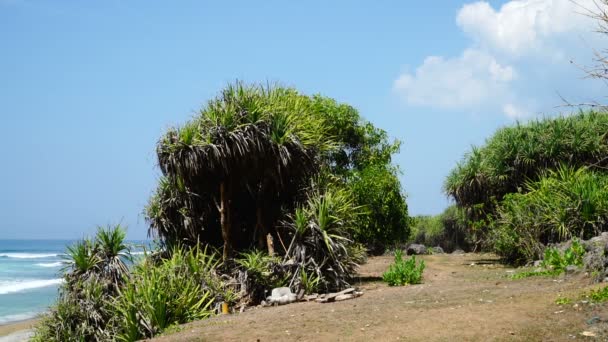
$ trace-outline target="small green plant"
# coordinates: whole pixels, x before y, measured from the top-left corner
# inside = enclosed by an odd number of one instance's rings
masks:
[[[559,252],[559,250],[555,248],[547,248],[545,251],[542,266],[548,269],[550,269],[561,272],[565,270],[567,266],[571,265],[578,266],[582,266],[583,262],[583,258],[585,250],[579,240],[574,239],[571,246],[564,251],[563,254]]]
[[[514,274],[511,277],[511,279],[522,279],[530,277],[539,276],[557,276],[561,272],[557,272],[553,270],[542,270],[540,271],[525,271]]]
[[[395,250],[395,261],[383,275],[383,280],[388,283],[389,286],[402,286],[408,284],[417,284],[421,283],[423,271],[425,266],[423,259],[417,266],[415,256],[407,260],[403,260],[402,250]]]
[[[593,290],[588,294],[585,296],[590,300],[594,302],[599,303],[608,301],[608,286],[602,288],[601,289]]]
[[[544,258],[541,266],[545,269],[538,271],[525,271],[514,274],[511,278],[514,279],[521,279],[534,276],[556,276],[564,272],[567,267],[571,265],[578,266],[583,266],[583,257],[586,251],[578,239],[573,239],[571,246],[562,253],[556,248],[552,247],[545,249]]]
[[[573,303],[572,299],[567,297],[563,297],[559,296],[555,301],[555,304],[560,305],[568,305]]]
[[[311,271],[310,274],[304,270],[303,269],[300,275],[300,283],[301,289],[303,289],[304,290],[306,294],[311,294],[317,291],[321,280],[320,276],[315,274]]]

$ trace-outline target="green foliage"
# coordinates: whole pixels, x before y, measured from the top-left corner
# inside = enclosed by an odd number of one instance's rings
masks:
[[[551,277],[559,275],[560,273],[559,271],[551,270],[542,270],[538,271],[534,270],[535,271],[523,271],[512,275],[511,278],[516,280],[518,279],[522,279],[530,277],[541,276],[549,276]]]
[[[353,241],[349,237],[351,232],[360,213],[360,208],[354,205],[351,193],[346,189],[333,185],[320,186],[313,183],[306,204],[296,209],[294,214],[290,216],[285,225],[292,235],[292,240],[284,257],[300,267],[293,277],[299,277],[300,272],[306,272],[308,277],[314,275],[319,278],[320,289],[329,290],[341,289],[349,286],[349,282],[357,266],[358,257],[352,254]]]
[[[466,218],[462,210],[458,207],[453,205],[447,208],[442,214],[433,216],[427,216],[423,215],[410,218],[410,226],[411,228],[410,241],[428,246],[439,246],[447,252],[450,252],[458,248],[468,250],[472,243],[469,229],[467,227]]]
[[[417,284],[421,283],[423,273],[425,266],[424,260],[420,260],[420,264],[417,265],[415,256],[407,260],[403,260],[402,250],[395,250],[395,259],[394,263],[390,265],[388,270],[383,275],[383,280],[388,283],[389,286],[401,286],[409,284]]]
[[[399,241],[405,241],[409,235],[407,207],[402,193],[400,183],[397,177],[397,170],[388,165],[370,165],[359,171],[354,171],[349,180],[348,186],[353,194],[357,204],[365,209],[354,229],[353,237],[355,241],[362,242],[371,247],[381,247]]]
[[[586,167],[593,168],[603,172],[608,163],[605,157],[608,152],[608,114],[590,111],[576,115],[538,120],[499,129],[482,147],[474,147],[452,171],[445,181],[444,189],[465,212],[478,237],[485,240],[485,245],[493,248],[512,261],[529,260],[531,255],[538,255],[542,249],[539,243],[562,241],[584,230],[584,235],[595,230],[602,222],[597,219],[604,214],[604,180],[598,186],[580,176],[574,183],[559,179],[564,171],[571,174]],[[556,192],[556,198],[546,197]],[[525,196],[530,192],[539,192],[530,196]],[[497,225],[492,224],[497,220],[502,221]],[[492,232],[496,227],[500,231]]]
[[[588,298],[592,301],[598,303],[602,303],[608,301],[608,286],[605,286],[605,287],[595,290],[590,291],[586,296]]]
[[[65,282],[61,288],[58,301],[42,319],[35,329],[34,341],[111,341],[116,340],[133,341],[154,336],[173,325],[207,317],[212,314],[211,305],[225,301],[234,301],[237,295],[225,285],[216,271],[220,264],[215,254],[199,247],[188,249],[175,247],[169,259],[160,259],[156,256],[148,256],[130,270],[123,263],[129,255],[128,246],[124,243],[125,233],[121,226],[100,228],[94,240],[85,239],[69,247],[67,254],[71,260],[64,276]]]
[[[105,228],[100,227],[94,240],[84,239],[68,247],[66,253],[65,281],[61,288],[58,301],[43,318],[36,328],[34,341],[49,341],[112,340],[115,332],[112,320],[114,313],[109,303],[128,279],[128,270],[126,264],[130,259],[129,248],[125,242],[125,230],[119,225]]]
[[[411,238],[413,242],[423,244],[427,246],[439,246],[444,233],[444,227],[440,215],[431,216],[425,215],[418,215],[420,216],[411,217],[410,221],[411,229]]]
[[[560,305],[569,305],[573,302],[571,298],[565,297],[561,297],[561,296],[555,300],[555,304]]]
[[[299,285],[300,283],[300,288],[304,290],[306,294],[311,294],[317,292],[319,288],[321,281],[321,276],[318,275],[312,272],[308,272],[304,269],[300,274]]]
[[[287,286],[290,274],[280,266],[280,258],[272,257],[261,251],[254,250],[247,252],[241,253],[239,257],[234,260],[235,262],[245,274],[247,291],[251,302],[258,303],[265,298],[266,292],[272,290],[273,288]]]
[[[582,266],[585,250],[581,243],[575,238],[570,246],[562,253],[556,248],[550,247],[545,250],[542,266],[546,268],[561,272],[565,270],[567,266],[573,265],[576,266]]]
[[[214,301],[212,294],[209,290],[203,288],[199,279],[192,274],[188,259],[196,257],[190,252],[175,252],[170,259],[163,261],[160,265],[154,266],[149,265],[136,267],[130,281],[121,289],[119,294],[112,303],[118,328],[117,339],[125,341],[132,341],[157,335],[170,326],[208,317],[212,314],[210,308]]]
[[[558,242],[577,236],[584,238],[589,238],[598,234],[606,224],[608,217],[608,175],[584,168],[576,169],[564,166],[555,171],[548,171],[542,179],[536,182],[530,182],[526,184],[526,192],[506,195],[498,208],[498,216],[496,229],[490,233],[490,240],[496,252],[507,260],[515,262],[533,260],[541,256],[545,244]]]
[[[572,265],[581,267],[583,264],[583,258],[586,251],[578,239],[574,239],[569,247],[565,249],[562,254],[557,248],[551,247],[545,249],[543,261],[541,265],[544,269],[542,270],[526,271],[517,273],[512,276],[513,279],[520,279],[535,276],[556,276],[564,272],[568,266]]]
[[[264,248],[264,237],[268,232],[276,236],[285,215],[292,215],[296,207],[301,206],[311,179],[324,174],[351,191],[356,205],[365,209],[352,227],[351,238],[370,247],[405,239],[408,235],[407,218],[407,207],[398,177],[398,171],[391,163],[391,156],[399,150],[399,141],[390,142],[387,133],[362,119],[353,107],[319,95],[307,96],[294,89],[277,86],[246,85],[238,82],[225,88],[200,111],[199,115],[179,129],[171,129],[160,139],[157,150],[159,163],[163,176],[146,209],[146,216],[152,233],[158,234],[165,244],[170,245],[178,241],[189,244],[204,243],[219,247],[224,243],[220,225],[221,219],[216,205],[220,200],[220,182],[229,189],[230,215],[239,217],[242,233],[229,239],[238,251]]]
[[[572,167],[586,166],[600,162],[608,151],[606,136],[608,129],[608,114],[592,112],[569,116],[539,120],[500,129],[480,148],[473,148],[450,174],[445,183],[445,191],[456,200],[459,205],[468,207],[480,203],[491,205],[492,198],[500,199],[508,193],[514,193],[530,179],[537,180],[545,170],[558,168],[560,164],[565,163]]]

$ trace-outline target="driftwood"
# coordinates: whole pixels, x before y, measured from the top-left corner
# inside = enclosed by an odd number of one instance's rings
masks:
[[[364,293],[356,291],[354,288],[349,288],[342,291],[335,293],[324,294],[317,297],[315,301],[319,303],[327,303],[351,299],[361,296]]]

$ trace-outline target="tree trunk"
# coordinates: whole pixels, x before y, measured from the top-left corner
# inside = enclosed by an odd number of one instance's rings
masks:
[[[232,253],[231,230],[231,220],[229,200],[230,195],[224,181],[220,185],[220,206],[219,210],[220,214],[220,220],[222,232],[222,237],[224,241],[223,252],[223,260],[225,261],[232,257]]]
[[[260,251],[266,249],[266,240],[267,230],[264,224],[263,220],[263,216],[262,200],[257,201],[256,221],[257,242],[257,246]]]

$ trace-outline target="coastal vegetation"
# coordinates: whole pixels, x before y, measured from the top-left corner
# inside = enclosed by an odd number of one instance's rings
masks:
[[[499,129],[482,147],[474,147],[447,177],[445,184],[445,191],[465,214],[467,225],[473,241],[481,248],[494,251],[509,262],[523,263],[542,258],[545,248],[548,244],[560,242],[576,237],[587,239],[604,231],[608,216],[606,172],[608,147],[608,114],[601,112],[588,111],[569,116],[542,119]]]
[[[125,231],[121,226],[100,229],[94,240],[85,239],[68,248],[67,265],[58,301],[37,327],[34,341],[117,340],[131,341],[154,336],[174,325],[208,317],[228,306],[231,310],[261,303],[273,288],[288,287],[296,293],[328,292],[349,287],[358,265],[365,261],[367,254],[385,250],[385,246],[405,241],[409,235],[407,204],[398,177],[400,170],[390,162],[400,145],[398,141],[389,141],[387,134],[361,118],[353,107],[319,95],[307,96],[291,88],[235,83],[227,86],[191,120],[180,127],[169,129],[158,141],[157,154],[162,176],[145,210],[146,220],[159,247],[140,260],[133,260],[124,241]]]

